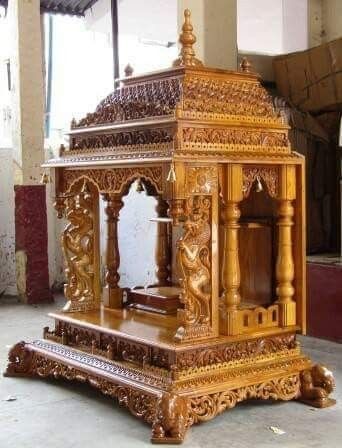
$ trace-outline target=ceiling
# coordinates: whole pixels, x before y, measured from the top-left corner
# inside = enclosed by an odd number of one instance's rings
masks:
[[[42,13],[50,13],[71,15],[78,16],[83,16],[86,10],[95,4],[98,0],[40,0],[41,10]],[[8,0],[0,0],[0,6],[7,8]]]

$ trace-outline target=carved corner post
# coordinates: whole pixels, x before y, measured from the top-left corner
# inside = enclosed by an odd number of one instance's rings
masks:
[[[170,232],[169,223],[161,221],[157,223],[157,237],[155,255],[156,262],[156,266],[157,286],[165,286],[170,284],[171,272],[170,273],[171,261]],[[169,205],[161,196],[157,196],[157,202],[156,209],[158,218],[166,218],[168,217],[167,213]]]
[[[296,324],[296,302],[293,300],[294,292],[293,282],[294,278],[294,267],[293,252],[292,231],[294,211],[292,202],[296,197],[296,175],[295,166],[285,165],[280,168],[279,179],[278,210],[278,251],[276,265],[276,276],[277,284],[276,293],[278,298],[276,302],[279,306],[280,322],[280,326],[291,326]]]
[[[189,166],[186,171],[186,187],[187,197],[184,208],[184,233],[177,245],[178,261],[182,275],[181,281],[182,291],[180,299],[185,308],[178,310],[178,318],[180,325],[174,339],[181,342],[201,340],[205,338],[218,336],[218,226],[218,171],[217,166]]]
[[[118,285],[120,278],[118,271],[120,264],[120,255],[118,241],[118,224],[120,211],[123,205],[120,195],[112,193],[104,193],[104,199],[107,203],[105,210],[107,217],[107,237],[106,260],[106,285],[103,291],[103,300],[104,306],[111,308],[122,308],[123,291]]]
[[[240,285],[239,243],[238,238],[239,221],[240,215],[239,203],[243,198],[243,177],[242,166],[237,164],[227,164],[225,172],[225,176],[223,176],[224,186],[222,191],[224,204],[222,210],[222,219],[224,227],[224,252],[222,272],[222,278],[223,294],[221,299],[220,320],[220,333],[227,335],[237,335],[239,331],[238,309],[241,299],[239,291]]]
[[[64,286],[64,294],[68,301],[62,310],[65,312],[83,312],[95,310],[100,307],[101,290],[100,285],[99,227],[99,197],[97,189],[93,184],[89,183],[85,179],[81,179],[73,187],[65,200],[65,216],[68,222],[61,239],[65,263],[65,271],[67,282]]]

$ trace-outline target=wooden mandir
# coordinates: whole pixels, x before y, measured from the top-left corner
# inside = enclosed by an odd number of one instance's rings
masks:
[[[47,162],[45,166],[54,170],[56,185],[56,208],[58,216],[68,222],[61,239],[66,268],[65,296],[68,302],[62,311],[50,314],[55,321],[54,331],[44,327],[43,338],[29,343],[19,342],[10,351],[6,375],[65,378],[89,383],[152,425],[152,443],[181,443],[190,425],[208,420],[246,399],[300,400],[313,406],[324,407],[335,403],[329,396],[334,387],[333,375],[323,366],[315,365],[302,353],[295,333],[305,333],[305,225],[304,158],[290,148],[288,128],[275,112],[271,99],[245,59],[239,72],[207,68],[196,58],[192,47],[196,40],[190,22],[190,14],[187,9],[180,40],[181,51],[172,68],[144,75],[125,77],[119,87],[82,120],[72,122],[69,148],[62,148],[60,156]],[[122,201],[133,182],[157,199],[158,225],[156,256],[157,284],[147,289],[127,289],[119,281],[120,259],[117,228]],[[99,195],[106,201],[107,235],[105,287],[100,282],[99,219]],[[177,281],[171,271],[173,251],[181,279]],[[182,237],[172,245],[173,228],[182,228]],[[144,259],[133,261],[143,265]]]

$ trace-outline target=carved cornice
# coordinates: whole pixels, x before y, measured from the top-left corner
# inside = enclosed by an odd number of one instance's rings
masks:
[[[177,354],[177,367],[181,370],[196,367],[204,367],[210,365],[218,364],[241,360],[250,359],[259,356],[275,355],[280,352],[291,350],[295,349],[298,345],[295,334],[288,334],[290,335],[276,336],[265,338],[260,338],[252,340],[236,342],[228,344],[214,346],[209,348],[188,350]]]
[[[164,143],[171,143],[173,139],[174,130],[170,129],[146,129],[142,130],[138,130],[114,133],[101,133],[94,135],[86,135],[72,136],[71,141],[70,150],[90,150],[95,151],[101,148],[113,148],[113,150],[124,148],[128,146],[132,148],[133,146],[138,150],[147,145],[156,145]]]
[[[183,376],[181,375],[175,387],[178,392],[182,392],[192,390],[203,387],[213,387],[218,386],[218,390],[222,384],[233,384],[242,377],[246,382],[251,381],[258,377],[266,377],[269,375],[276,376],[280,375],[285,371],[296,373],[308,368],[310,365],[310,361],[304,357],[288,358],[286,356],[270,362],[258,363],[232,367],[222,367],[219,369],[212,368],[208,369],[204,368],[192,369],[192,374],[189,372]]]
[[[291,151],[289,146],[289,142],[286,133],[282,132],[277,132],[257,130],[249,130],[245,128],[238,129],[222,128],[205,128],[191,127],[182,129],[182,143],[186,148],[191,146],[216,149],[236,150],[238,144],[238,148],[243,148],[247,145],[247,151],[250,148],[255,151],[264,152],[266,151],[287,153]]]
[[[68,154],[68,151],[63,158],[51,159],[42,166],[50,168],[59,167],[94,166],[98,165],[102,166],[107,165],[118,164],[122,161],[126,161],[128,163],[146,160],[153,162],[170,161],[172,154],[172,145],[168,144],[154,144],[150,145],[143,145],[139,147],[135,146],[129,146],[117,148],[105,148],[99,149],[95,151],[91,150],[73,151]]]

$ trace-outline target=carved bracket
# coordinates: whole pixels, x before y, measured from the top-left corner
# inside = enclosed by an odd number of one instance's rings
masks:
[[[248,197],[250,193],[252,187],[255,181],[262,179],[266,185],[269,194],[272,198],[276,198],[278,196],[279,184],[279,173],[277,167],[255,167],[245,166],[243,169],[243,194],[244,198]]]

